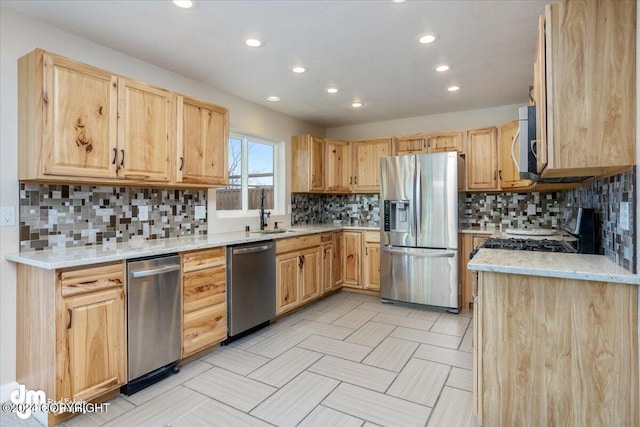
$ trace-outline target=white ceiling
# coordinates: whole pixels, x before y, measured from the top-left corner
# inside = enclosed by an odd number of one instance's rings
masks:
[[[538,17],[549,0],[409,0],[404,3],[394,3],[390,0],[327,1],[309,0],[269,1],[197,1],[194,8],[187,10],[176,8],[170,0],[84,1],[17,1],[1,0],[1,6],[42,21],[110,48],[208,84],[240,97],[324,127],[332,127],[527,102],[528,87],[532,82]],[[255,49],[247,48],[243,42],[250,35],[264,39],[265,46]],[[439,38],[429,46],[417,43],[418,35],[429,32],[436,33]],[[446,73],[438,73],[432,68],[442,62],[454,67]],[[304,65],[309,71],[299,76],[290,71],[293,65]],[[339,87],[340,93],[330,95],[325,91],[330,84]],[[458,93],[450,93],[445,89],[453,83],[462,87]],[[357,110],[349,106],[356,98],[366,104]],[[268,95],[278,95],[282,101],[275,103],[265,101]]]

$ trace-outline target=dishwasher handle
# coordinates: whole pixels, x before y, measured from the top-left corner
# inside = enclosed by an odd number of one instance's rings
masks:
[[[454,257],[457,253],[449,251],[431,252],[413,252],[404,250],[396,249],[391,249],[384,247],[382,250],[383,253],[402,255],[413,257],[439,258],[445,258]]]
[[[144,270],[131,272],[131,277],[134,278],[146,277],[156,275],[162,274],[174,271],[180,270],[180,264],[176,265],[172,265],[148,270]]]
[[[239,248],[233,249],[233,255],[237,255],[248,254],[252,253],[263,252],[272,248],[272,245],[259,245],[261,246],[256,246],[243,248]]]

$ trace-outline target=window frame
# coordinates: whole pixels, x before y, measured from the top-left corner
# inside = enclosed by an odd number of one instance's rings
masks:
[[[266,209],[273,215],[285,215],[285,179],[284,175],[285,163],[285,145],[283,141],[273,140],[243,132],[237,131],[230,131],[227,142],[229,151],[229,146],[231,139],[241,140],[241,209],[231,210],[218,210],[217,207],[213,210],[215,218],[245,218],[257,216],[260,209],[248,209],[248,165],[249,159],[247,154],[249,141],[271,146],[273,147],[273,199],[274,204],[273,209]],[[217,202],[217,193],[215,193],[214,200],[215,205]]]

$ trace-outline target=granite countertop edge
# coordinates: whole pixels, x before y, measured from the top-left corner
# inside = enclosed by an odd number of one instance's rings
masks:
[[[640,276],[626,270],[603,255],[574,254],[546,252],[516,251],[496,249],[480,249],[468,264],[468,270],[558,278],[640,285]]]
[[[121,243],[107,244],[29,252],[14,253],[5,255],[6,260],[13,262],[51,270],[56,269],[74,267],[146,257],[239,244],[296,237],[325,232],[347,230],[378,231],[379,226],[357,226],[329,225],[319,224],[288,227],[291,232],[264,235],[256,232],[232,232],[149,240],[132,241]]]

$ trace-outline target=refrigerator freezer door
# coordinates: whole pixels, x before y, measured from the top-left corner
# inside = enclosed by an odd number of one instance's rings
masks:
[[[416,226],[414,217],[415,209],[413,200],[415,195],[415,156],[407,155],[408,156],[381,157],[381,176],[380,199],[383,217],[381,223],[381,244],[387,244],[405,246],[416,246]],[[384,230],[386,225],[389,230]],[[401,217],[402,221],[398,221]]]
[[[417,248],[401,248],[389,246],[382,246],[380,270],[381,278],[381,299],[440,307],[456,312],[459,312],[458,278],[458,250],[423,249]]]
[[[416,186],[415,211],[417,233],[415,246],[427,248],[445,248],[454,249],[458,247],[458,155],[455,151],[416,156]]]

